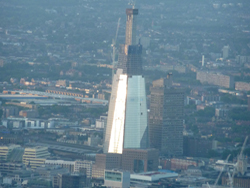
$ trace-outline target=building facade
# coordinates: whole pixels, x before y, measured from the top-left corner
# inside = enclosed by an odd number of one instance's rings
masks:
[[[111,170],[105,170],[104,181],[104,185],[109,188],[129,188],[130,186],[130,173],[127,171]]]
[[[183,120],[184,98],[184,91],[181,89],[172,87],[171,75],[169,74],[167,78],[160,79],[153,82],[153,86],[151,88],[151,100],[150,107],[149,124],[150,146],[156,148],[160,150],[162,154],[167,155],[181,156],[183,153]]]
[[[202,138],[193,137],[185,136],[183,141],[184,151],[183,149],[183,154],[184,156],[193,157],[207,157],[209,150],[212,150],[213,148],[213,141]]]
[[[229,76],[221,74],[217,74],[208,72],[198,71],[196,75],[196,80],[199,80],[202,84],[205,83],[213,85],[215,85],[227,88],[234,88],[234,78],[231,76]]]
[[[23,162],[26,166],[30,166],[32,168],[36,168],[44,164],[46,160],[50,155],[49,151],[48,153],[48,148],[46,147],[36,146],[38,147],[29,148],[25,148],[23,158]]]
[[[132,173],[137,173],[151,171],[157,171],[158,169],[158,163],[159,151],[156,149],[124,149],[122,156],[122,164],[121,166],[123,170],[126,170]]]

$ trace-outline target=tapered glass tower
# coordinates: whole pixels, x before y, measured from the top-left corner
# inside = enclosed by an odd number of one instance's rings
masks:
[[[146,99],[145,80],[142,74],[142,47],[140,44],[136,44],[136,18],[138,14],[138,9],[127,9],[126,12],[127,16],[126,29],[126,37],[125,44],[120,45],[118,61],[118,69],[113,79],[111,96],[110,99],[108,116],[107,125],[105,129],[104,148],[104,153],[122,153],[124,148],[139,149],[144,149],[148,147],[148,131],[147,112]]]

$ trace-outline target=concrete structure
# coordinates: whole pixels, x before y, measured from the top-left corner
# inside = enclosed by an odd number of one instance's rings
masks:
[[[184,91],[181,89],[173,88],[171,78],[169,74],[168,77],[163,79],[157,80],[153,82],[153,86],[151,88],[151,96],[149,124],[150,146],[158,149],[164,154],[171,155],[175,155],[179,156],[183,154],[183,119],[184,97]]]
[[[36,146],[38,147],[30,148],[25,148],[24,154],[23,157],[23,162],[26,166],[30,166],[32,168],[36,168],[44,164],[46,160],[50,155],[49,151],[48,153],[48,148],[46,147]]]
[[[104,170],[120,169],[128,171],[132,173],[137,172],[137,173],[150,171],[159,169],[158,168],[158,161],[159,153],[157,149],[124,149],[122,154],[109,153],[105,154],[97,154],[96,157],[96,162],[93,166],[92,175],[93,178],[103,178],[104,176]]]
[[[104,182],[104,186],[108,187],[109,188],[129,188],[130,186],[130,173],[126,171],[112,170],[105,170]]]
[[[154,171],[158,169],[158,161],[159,153],[157,149],[124,149],[122,156],[122,163],[121,167],[124,171],[125,170],[135,173],[145,172],[150,171]]]
[[[107,127],[105,128],[104,145],[104,153],[117,153],[122,154],[124,148],[129,148],[144,149],[148,147],[148,137],[147,114],[145,80],[142,74],[142,47],[140,44],[136,45],[136,15],[138,15],[138,9],[127,9],[126,12],[127,16],[126,31],[126,40],[125,44],[120,46],[120,49],[118,61],[118,69],[113,79],[107,123]]]
[[[231,76],[227,76],[227,75],[211,73],[209,72],[197,71],[196,80],[199,80],[202,84],[205,83],[213,85],[215,85],[227,88],[234,88],[234,78]]]
[[[116,169],[120,169],[121,165],[122,155],[120,154],[110,153],[106,153],[108,154],[96,154],[96,161],[94,165],[93,163],[92,174],[92,178],[103,178],[104,176],[104,171],[105,169],[109,170]]]

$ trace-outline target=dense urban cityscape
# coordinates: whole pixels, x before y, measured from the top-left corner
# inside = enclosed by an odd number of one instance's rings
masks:
[[[112,187],[179,188],[183,187],[206,188],[250,188],[250,111],[250,2],[246,0],[176,0],[160,1],[140,0],[135,1],[123,0],[7,0],[0,0],[0,187],[5,188],[53,188]]]

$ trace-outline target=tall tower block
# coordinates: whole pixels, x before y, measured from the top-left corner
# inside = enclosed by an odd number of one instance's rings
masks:
[[[151,88],[151,98],[149,120],[149,138],[151,147],[156,148],[160,150],[162,154],[172,156],[170,155],[177,156],[181,156],[183,153],[183,119],[184,97],[184,91],[178,88],[174,88],[172,85],[171,75],[168,75],[168,77],[157,80],[153,82],[153,86]]]

